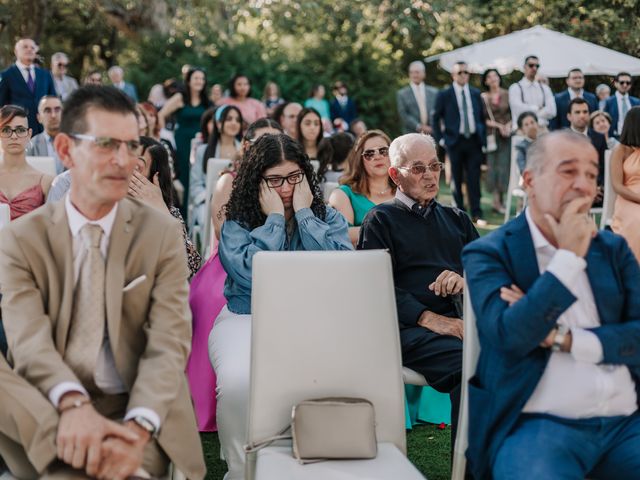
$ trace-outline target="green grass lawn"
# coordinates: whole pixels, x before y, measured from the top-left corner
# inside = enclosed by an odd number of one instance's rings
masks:
[[[407,446],[409,460],[430,480],[450,480],[450,427],[440,431],[435,425],[426,424],[417,426],[407,433]],[[221,480],[226,470],[226,463],[220,459],[220,447],[217,433],[202,433],[201,437],[207,466],[207,480]],[[483,235],[497,228],[502,224],[504,217],[491,211],[491,198],[487,195],[483,195],[482,206],[488,224],[485,228],[479,229],[479,233]],[[443,205],[451,205],[451,197],[450,190],[442,179],[440,194],[438,198]]]

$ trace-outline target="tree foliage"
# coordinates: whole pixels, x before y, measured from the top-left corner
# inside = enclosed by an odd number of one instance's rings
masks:
[[[303,100],[312,85],[318,83],[329,85],[339,79],[347,83],[369,125],[385,128],[393,134],[397,131],[395,91],[405,80],[406,67],[413,60],[539,24],[635,56],[640,56],[640,0],[398,0],[351,0],[347,2],[320,0],[5,0],[0,3],[0,60],[5,65],[11,62],[14,41],[22,36],[30,36],[40,43],[45,59],[56,50],[66,51],[71,58],[73,74],[79,77],[91,67],[105,68],[116,63],[125,66],[128,76],[144,93],[155,83],[170,77],[178,77],[183,63],[205,67],[210,82],[225,84],[234,73],[243,72],[253,80],[253,95],[259,98],[266,81],[274,80],[280,85],[285,98]],[[429,83],[441,85],[449,81],[449,76],[434,64],[428,64]]]

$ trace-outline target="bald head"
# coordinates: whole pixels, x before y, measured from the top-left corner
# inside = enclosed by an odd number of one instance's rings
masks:
[[[408,71],[411,82],[415,84],[420,84],[425,78],[425,64],[421,61],[414,61],[410,63]]]
[[[527,161],[525,169],[531,171],[535,177],[543,172],[547,162],[550,152],[554,151],[556,146],[570,144],[589,149],[595,150],[589,138],[584,135],[579,134],[569,130],[558,130],[540,136],[527,150]]]
[[[430,153],[436,151],[436,143],[432,136],[423,134],[413,133],[409,133],[396,138],[391,144],[389,148],[389,154],[391,166],[396,167],[403,166],[413,161],[412,155],[417,151],[426,151]]]

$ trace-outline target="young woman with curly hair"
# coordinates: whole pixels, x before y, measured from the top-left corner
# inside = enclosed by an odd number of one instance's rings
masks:
[[[346,219],[332,208],[325,206],[309,160],[298,142],[283,134],[261,136],[248,151],[240,166],[226,210],[226,220],[222,227],[218,254],[227,273],[224,292],[228,302],[217,318],[209,338],[209,355],[217,377],[217,422],[220,441],[229,469],[226,480],[243,479],[244,453],[242,447],[246,440],[250,364],[252,256],[259,251],[315,250],[351,250]]]

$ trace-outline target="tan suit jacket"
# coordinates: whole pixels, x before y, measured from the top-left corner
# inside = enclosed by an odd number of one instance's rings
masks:
[[[158,443],[178,469],[191,479],[203,479],[205,470],[200,440],[184,371],[191,343],[191,317],[188,302],[188,270],[181,230],[175,219],[135,200],[124,199],[119,204],[109,243],[106,267],[106,318],[110,344],[114,354],[117,372],[129,391],[127,410],[136,407],[150,408],[159,415],[161,422]],[[72,240],[65,209],[65,201],[46,205],[12,223],[0,232],[0,282],[3,317],[15,371],[46,395],[57,384],[67,381],[81,383],[63,360],[70,325],[74,288]],[[146,274],[146,280],[123,292],[128,283]]]

